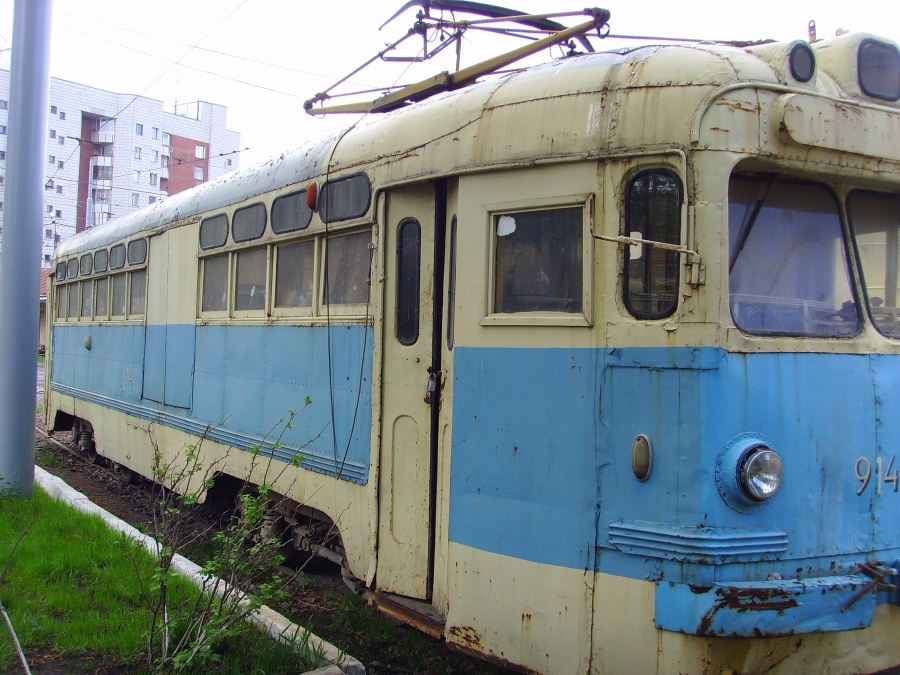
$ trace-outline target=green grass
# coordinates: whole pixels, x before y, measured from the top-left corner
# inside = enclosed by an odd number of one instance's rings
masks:
[[[37,488],[31,500],[0,497],[0,571],[9,559],[8,569],[0,582],[0,599],[10,616],[20,641],[27,648],[57,648],[63,656],[89,652],[117,658],[143,673],[147,632],[150,624],[149,602],[142,594],[135,567],[139,567],[143,580],[150,580],[154,572],[153,559],[123,535],[112,531],[98,518],[86,515],[51,499]],[[222,657],[220,672],[302,672],[322,665],[317,655],[297,654],[287,645],[273,645],[249,628],[236,642],[218,647]],[[14,646],[5,626],[0,621],[0,671],[5,672],[16,659]],[[187,580],[175,579],[171,606],[196,594],[196,590]],[[36,518],[10,558],[13,547],[32,522]]]

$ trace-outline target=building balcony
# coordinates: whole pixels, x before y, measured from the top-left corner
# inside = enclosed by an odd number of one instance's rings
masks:
[[[89,189],[102,190],[112,190],[112,180],[110,179],[106,180],[102,179],[95,179],[90,181],[89,185]]]
[[[97,155],[93,155],[90,160],[90,167],[99,166],[113,166],[113,156]]]
[[[110,132],[92,132],[91,136],[91,140],[94,144],[105,145],[112,144],[114,141],[114,133]]]
[[[161,167],[159,170],[159,178],[162,180],[168,180],[169,176],[169,167]]]

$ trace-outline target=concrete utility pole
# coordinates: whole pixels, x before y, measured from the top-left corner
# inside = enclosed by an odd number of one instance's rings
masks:
[[[47,115],[49,100],[49,65],[52,0],[15,0],[10,85],[3,249],[3,263],[0,269],[0,491],[11,492],[23,498],[31,495],[34,483],[35,405],[37,354],[39,335],[39,295],[44,175],[47,147]]]

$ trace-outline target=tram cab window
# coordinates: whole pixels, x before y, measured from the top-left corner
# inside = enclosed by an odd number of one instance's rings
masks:
[[[368,299],[368,284],[370,260],[368,246],[371,240],[371,233],[367,231],[353,234],[328,238],[326,244],[326,282],[323,291],[323,302],[334,305],[365,304]]]
[[[679,253],[647,244],[633,244],[625,247],[624,298],[625,306],[633,316],[646,319],[660,319],[671,315],[677,308],[679,276]],[[676,245],[680,244],[682,191],[679,179],[671,172],[664,170],[651,170],[636,175],[629,184],[626,199],[626,235],[632,238]]]
[[[581,313],[583,309],[583,232],[584,208],[574,207],[494,214],[494,230],[496,237],[494,265],[494,290],[493,313],[548,312]]]
[[[774,334],[819,337],[837,337],[857,334],[861,325],[850,278],[848,260],[837,202],[831,192],[820,185],[791,182],[773,177],[760,179],[734,176],[729,183],[729,295],[732,318],[739,329],[752,334]]]
[[[313,240],[277,247],[277,259],[275,293],[275,308],[311,307],[313,298],[314,262],[314,249],[315,245]]]
[[[205,312],[216,311],[227,311],[227,306],[229,255],[225,254],[203,259],[203,275],[201,305],[201,311]]]
[[[236,282],[234,311],[247,311],[264,312],[266,308],[266,287],[267,253],[265,247],[236,253]]]
[[[890,337],[900,338],[900,197],[858,191],[851,194],[848,203],[848,212],[860,259],[865,284],[866,298],[869,313],[876,328]]]

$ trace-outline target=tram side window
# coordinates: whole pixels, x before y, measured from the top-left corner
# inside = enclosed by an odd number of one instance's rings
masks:
[[[236,253],[236,287],[234,307],[235,311],[247,311],[264,312],[266,308],[266,287],[267,253],[265,247]]]
[[[103,277],[96,280],[95,303],[95,315],[97,319],[104,319],[107,317],[108,309],[108,293],[109,277]]]
[[[78,283],[72,283],[68,285],[69,292],[68,293],[68,310],[67,314],[69,319],[73,321],[77,319],[79,315],[79,300]]]
[[[493,312],[498,313],[541,312],[579,313],[583,311],[583,232],[584,210],[581,206],[502,214],[495,214],[493,224],[496,236],[495,251]]]
[[[848,259],[837,202],[832,193],[823,186],[776,179],[732,176],[729,189],[729,294],[731,313],[736,326],[747,333],[826,337],[839,337],[856,334],[861,326],[850,277]]]
[[[126,312],[126,274],[117,274],[112,277],[112,296],[111,313],[113,317],[124,317]]]
[[[67,285],[57,286],[57,319],[62,320],[66,320],[67,298],[67,293],[68,287]]]
[[[368,246],[371,240],[371,233],[366,231],[353,234],[328,238],[326,244],[326,265],[325,286],[323,290],[323,302],[331,305],[365,304],[368,299],[368,284],[370,259]]]
[[[858,191],[851,194],[848,203],[848,211],[861,262],[869,313],[876,328],[883,333],[894,338],[900,337],[900,197]]]
[[[85,281],[81,282],[81,294],[82,298],[81,305],[81,317],[90,319],[92,310],[92,289],[93,283],[90,279]]]
[[[227,305],[229,258],[228,254],[203,259],[203,280],[201,302],[201,311],[207,312],[212,311],[227,311]]]
[[[314,262],[314,251],[315,245],[313,241],[307,241],[278,247],[275,290],[275,308],[311,307],[313,298]]]
[[[145,311],[146,293],[146,270],[142,269],[129,273],[130,279],[129,310],[129,317],[143,315]]]
[[[402,345],[414,345],[419,336],[420,280],[421,254],[421,227],[417,221],[410,219],[402,222],[399,227],[398,234],[397,267],[397,296],[396,337]]]
[[[671,315],[677,307],[680,253],[647,244],[625,245],[624,254],[624,300],[626,308],[634,317],[646,319],[660,319]],[[679,179],[671,172],[663,170],[641,172],[633,178],[627,189],[625,219],[626,235],[633,238],[675,245],[680,244],[682,191]]]

